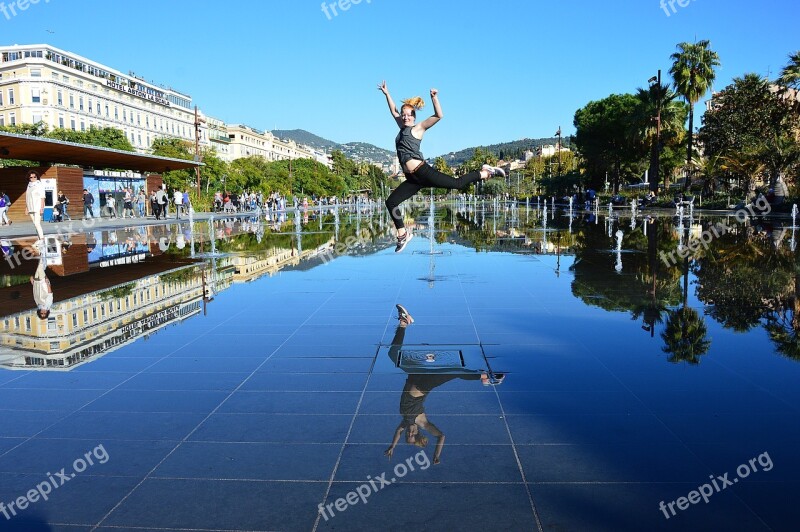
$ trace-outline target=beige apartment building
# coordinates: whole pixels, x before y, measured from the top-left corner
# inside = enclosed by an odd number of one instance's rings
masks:
[[[42,122],[50,129],[61,128],[84,132],[91,127],[113,127],[122,131],[138,152],[146,152],[156,137],[175,137],[194,143],[195,135],[195,113],[190,96],[174,89],[153,84],[131,73],[127,74],[78,55],[45,44],[29,45],[0,46],[0,125],[31,124]],[[208,144],[205,122],[200,125],[200,137],[204,144]]]

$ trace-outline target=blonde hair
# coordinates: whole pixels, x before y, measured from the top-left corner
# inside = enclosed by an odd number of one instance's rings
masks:
[[[413,97],[402,101],[401,112],[404,107],[410,107],[412,111],[412,116],[416,117],[416,110],[423,108],[425,104],[422,98],[418,96]]]
[[[422,109],[425,104],[422,98],[418,96],[413,97],[402,101],[404,107],[409,106],[417,110]]]

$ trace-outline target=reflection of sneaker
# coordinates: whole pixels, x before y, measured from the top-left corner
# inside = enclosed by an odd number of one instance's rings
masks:
[[[414,322],[414,320],[405,308],[402,305],[398,304],[396,306],[398,313],[398,318],[401,324],[408,325]]]
[[[486,378],[482,378],[481,381],[484,386],[496,386],[502,384],[505,378],[505,374],[499,373],[495,374],[489,374]]]
[[[410,230],[406,230],[405,234],[402,237],[398,236],[397,239],[397,243],[396,247],[395,252],[401,252],[406,246],[409,241],[413,238],[413,234]]]
[[[489,172],[489,177],[506,177],[506,173],[503,169],[486,164],[482,165],[482,170]]]

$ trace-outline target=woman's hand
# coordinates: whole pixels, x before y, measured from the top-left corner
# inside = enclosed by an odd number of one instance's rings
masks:
[[[382,94],[388,95],[388,89],[385,80],[380,84],[378,86],[378,90],[379,90],[384,93]]]
[[[435,98],[438,94],[438,89],[434,88],[431,88],[430,91],[430,95],[431,99]]]
[[[391,461],[391,459],[393,455],[394,448],[395,447],[391,446],[384,452],[384,455],[388,457]]]

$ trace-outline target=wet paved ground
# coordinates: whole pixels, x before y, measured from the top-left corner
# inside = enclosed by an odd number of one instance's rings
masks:
[[[422,229],[400,256],[387,249],[365,257],[342,257],[313,269],[283,272],[225,289],[199,314],[68,371],[0,371],[0,500],[7,506],[54,477],[48,500],[14,502],[17,516],[0,517],[0,530],[401,530],[790,530],[797,521],[800,364],[778,354],[759,329],[741,335],[708,320],[711,345],[699,365],[669,363],[658,333],[653,336],[628,314],[585,302],[625,300],[637,274],[628,270],[637,254],[623,255],[624,269],[616,273],[613,253],[573,256],[479,252],[447,241],[430,243]],[[384,453],[402,419],[398,409],[410,375],[392,359],[392,345],[408,353],[460,352],[465,365],[453,379],[442,378],[423,401],[427,419],[445,435],[440,464],[433,465],[436,438],[431,431],[424,449],[400,439],[390,461]],[[414,317],[398,345],[396,303],[403,304]],[[485,386],[469,370],[485,370],[506,375],[501,385]],[[607,281],[586,278],[586,264],[610,273]],[[705,305],[692,296],[687,305],[703,314]],[[714,487],[705,504],[698,490]]]

